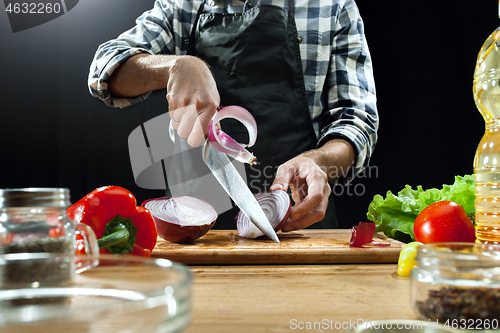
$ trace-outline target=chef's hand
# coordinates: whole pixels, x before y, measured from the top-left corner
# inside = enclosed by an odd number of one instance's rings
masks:
[[[169,105],[169,114],[172,119],[173,126],[181,137],[186,138],[190,145],[196,147],[203,141],[209,123],[220,103],[220,98],[215,81],[207,64],[200,59],[192,56],[180,55],[154,55],[142,53],[131,57],[116,69],[108,80],[108,89],[113,96],[120,97],[134,97],[154,90],[167,88],[167,98]]]
[[[208,125],[220,103],[220,98],[215,81],[206,63],[195,57],[187,56],[178,59],[176,65],[171,68],[167,86],[167,98],[169,105],[169,114],[172,120],[172,126],[177,132],[180,137],[186,138],[189,145],[195,147],[201,144],[207,132]]]
[[[294,158],[279,166],[275,179],[270,188],[272,190],[284,190],[291,189],[292,199],[295,203],[291,210],[291,214],[282,231],[290,231],[305,228],[323,219],[325,215],[328,204],[328,200],[332,190],[328,182],[346,174],[354,164],[355,160],[355,151],[352,145],[346,140],[337,138],[329,141],[319,148],[308,151]]]
[[[328,199],[331,192],[326,173],[311,159],[307,157],[298,156],[281,165],[277,170],[276,176],[270,190],[286,190],[290,187],[293,200],[295,204],[292,206],[289,219],[284,226],[282,231],[289,231],[302,229],[322,220],[325,215],[328,203]]]

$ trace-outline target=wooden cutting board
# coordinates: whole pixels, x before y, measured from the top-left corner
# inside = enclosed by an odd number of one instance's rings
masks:
[[[351,236],[351,231],[347,229],[308,229],[285,233],[278,233],[280,244],[268,239],[251,240],[239,236],[236,230],[212,230],[199,239],[189,243],[181,244],[172,243],[159,238],[151,256],[158,257],[189,265],[257,264],[326,264],[349,263],[397,263],[400,251],[404,243],[389,238],[382,234],[376,234],[373,240],[383,243],[390,243],[390,246],[381,247],[375,246],[369,246],[361,248],[350,248],[349,243]]]

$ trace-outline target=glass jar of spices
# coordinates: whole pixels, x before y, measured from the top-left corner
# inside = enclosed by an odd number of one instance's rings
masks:
[[[75,273],[97,265],[98,246],[95,235],[90,227],[73,221],[67,217],[66,210],[70,205],[70,190],[63,188],[21,188],[19,189],[6,189],[0,190],[0,287],[4,289],[36,284],[40,285],[67,284],[73,279]],[[81,236],[85,243],[85,251],[90,259],[75,261],[77,233]]]
[[[454,329],[471,329],[494,330],[500,330],[500,245],[491,245],[479,243],[436,243],[423,245],[418,248],[416,260],[418,265],[411,271],[411,302],[416,313],[422,319],[440,323]]]

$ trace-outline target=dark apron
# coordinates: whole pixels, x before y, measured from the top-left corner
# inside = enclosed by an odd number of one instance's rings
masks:
[[[199,11],[190,39],[188,54],[199,57],[208,63],[217,84],[222,106],[237,105],[246,108],[255,118],[258,128],[257,142],[250,150],[257,158],[258,165],[254,166],[246,165],[247,180],[250,190],[255,193],[268,190],[274,179],[278,166],[305,151],[315,148],[317,139],[314,131],[307,101],[297,34],[294,17],[284,8],[272,5],[258,4],[249,10],[242,13],[233,14],[221,13],[203,13],[204,2]],[[222,129],[239,142],[248,142],[247,130],[236,120],[222,120]],[[220,215],[214,228],[223,229],[235,229],[237,207]],[[332,198],[330,198],[329,208],[324,220],[315,224],[315,228],[334,228],[338,227]]]

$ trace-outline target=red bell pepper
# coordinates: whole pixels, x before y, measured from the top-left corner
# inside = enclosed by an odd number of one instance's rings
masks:
[[[96,235],[101,253],[126,254],[130,254],[150,257],[157,240],[157,235],[156,226],[150,212],[142,206],[137,206],[136,198],[127,190],[121,187],[115,186],[106,186],[95,189],[66,210],[68,217],[78,222],[84,223],[90,226],[94,231]]]

